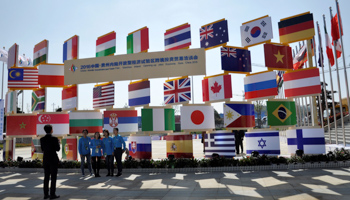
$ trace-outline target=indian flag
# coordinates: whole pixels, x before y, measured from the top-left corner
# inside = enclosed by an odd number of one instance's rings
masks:
[[[113,31],[111,32],[99,37],[98,38],[96,41],[96,57],[100,57],[112,55],[116,52],[116,33],[117,32]]]
[[[175,130],[175,120],[174,109],[168,108],[145,108],[141,110],[142,130],[143,131],[158,131]]]
[[[73,111],[69,113],[69,118],[70,134],[82,134],[83,129],[87,129],[89,134],[93,134],[96,132],[102,132],[103,120],[102,113],[98,111]]]
[[[145,27],[138,30],[128,34],[127,39],[127,54],[137,53],[147,51],[149,48],[149,31],[147,27]]]
[[[34,48],[34,52],[33,65],[36,66],[40,64],[44,64],[47,63],[48,53],[48,40],[44,40],[37,44],[36,44]]]

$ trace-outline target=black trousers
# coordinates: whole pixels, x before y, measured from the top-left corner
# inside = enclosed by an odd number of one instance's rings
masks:
[[[94,156],[90,157],[92,158],[92,167],[94,171],[95,175],[96,173],[99,174],[101,160],[101,156]],[[97,173],[96,171],[97,169]]]
[[[105,159],[108,172],[108,174],[112,174],[113,176],[114,170],[114,166],[113,159],[114,161],[113,155],[107,155]]]
[[[116,159],[117,165],[118,173],[122,173],[122,161],[121,163],[122,157],[122,153],[123,153],[121,148],[116,148],[114,151],[115,161]]]
[[[235,144],[236,150],[236,155],[239,154],[239,147],[241,147],[241,153],[243,153],[243,142],[238,140],[237,140]]]
[[[56,193],[55,194],[56,188],[56,182],[57,178],[58,166],[56,165],[48,164],[44,164],[44,195],[48,195],[49,193],[49,186],[50,176],[51,178],[50,195],[54,196]]]

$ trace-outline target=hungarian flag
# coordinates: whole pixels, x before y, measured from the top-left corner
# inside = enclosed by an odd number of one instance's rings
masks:
[[[267,101],[267,107],[268,125],[273,126],[291,126],[296,124],[297,123],[296,118],[296,111],[295,102],[293,101]]]
[[[127,54],[129,54],[143,52],[147,51],[149,48],[149,29],[146,27],[145,27],[138,30],[128,34],[127,39]]]
[[[69,133],[69,114],[67,113],[43,113],[37,115],[37,135],[42,135],[42,136],[46,135],[46,132],[44,130],[44,126],[47,124],[49,124],[53,126],[53,131],[54,135],[59,136],[68,135]]]
[[[152,157],[152,144],[151,137],[149,136],[131,136],[128,138],[129,144],[129,153],[132,158],[141,159],[151,159]]]
[[[47,63],[48,53],[48,44],[49,44],[48,40],[44,40],[39,43],[35,45],[34,50],[33,65],[36,66],[40,64],[44,64]]]
[[[79,38],[79,37],[80,36],[74,35],[74,36],[64,42],[63,47],[63,64],[65,60],[70,60],[77,59],[78,57]]]
[[[141,110],[142,130],[143,131],[160,131],[175,130],[175,120],[174,109],[170,108],[144,108]]]
[[[102,133],[103,120],[102,113],[98,111],[73,111],[69,113],[69,120],[70,134],[82,134],[83,129],[87,129],[89,134],[93,134],[96,132]]]
[[[112,55],[116,52],[116,32],[113,31],[111,32],[99,37],[98,38],[96,41],[96,57],[100,57]]]
[[[202,88],[203,100],[204,102],[211,101],[218,101],[226,99],[232,98],[232,96],[231,75],[219,75],[221,76],[206,77],[205,76],[203,81],[202,79]]]
[[[45,98],[46,88],[39,88],[41,89],[33,90],[32,95],[32,107],[31,109],[32,111],[45,110]]]
[[[7,136],[26,137],[31,137],[36,136],[36,126],[37,118],[36,114],[18,114],[14,115],[11,115],[7,116],[6,121],[6,128],[7,132],[6,134]]]
[[[39,65],[39,76],[38,81],[40,86],[43,87],[64,87],[64,65],[62,64],[42,64],[44,65]]]
[[[193,158],[193,150],[192,135],[190,134],[186,134],[188,135],[169,135],[165,136],[166,141],[167,157],[170,155],[174,155],[175,158]]]
[[[224,126],[227,128],[251,128],[255,127],[255,125],[254,104],[242,103],[226,103],[228,104],[224,104]]]
[[[77,85],[71,85],[73,86],[64,87],[62,91],[62,110],[68,110],[75,109],[77,106]]]
[[[279,70],[284,70],[293,69],[293,60],[291,47],[280,44],[274,44],[266,43],[265,45],[264,43],[265,63],[266,67],[271,68],[275,68]]]
[[[326,50],[327,56],[332,67],[335,63],[335,61],[333,52],[332,47],[329,36],[327,31],[326,26],[324,26],[325,34],[326,46]]]
[[[184,130],[210,130],[215,128],[214,109],[212,106],[204,105],[192,105],[190,106],[183,106],[179,109],[181,109],[181,129]]]
[[[67,160],[77,160],[77,138],[73,137],[71,138],[67,137],[69,138],[64,138],[61,140],[62,146],[62,159]]]

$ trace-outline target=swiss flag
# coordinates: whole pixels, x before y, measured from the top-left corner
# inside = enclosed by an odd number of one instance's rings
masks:
[[[212,106],[204,105],[192,105],[190,106],[182,106],[181,109],[181,129],[184,130],[204,130],[213,129],[215,128],[214,109]]]
[[[232,96],[231,75],[219,75],[221,76],[216,76],[204,78],[204,80],[202,80],[202,88],[203,100],[204,102],[213,101],[218,101],[226,99],[232,98]]]
[[[37,118],[36,114],[14,114],[16,115],[11,115],[7,116],[6,123],[7,136],[14,136],[19,137],[17,136],[25,137],[29,137],[36,136],[36,126]]]

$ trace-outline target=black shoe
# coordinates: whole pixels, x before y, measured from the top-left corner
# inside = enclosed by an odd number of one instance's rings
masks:
[[[96,176],[97,177],[101,177],[98,173]]]
[[[110,174],[107,174],[106,177],[110,176]]]
[[[50,195],[44,195],[44,199],[49,199],[50,197]]]
[[[50,199],[56,199],[61,197],[58,195],[52,195],[51,194]]]
[[[119,173],[115,176],[118,177],[122,175],[122,173]]]

